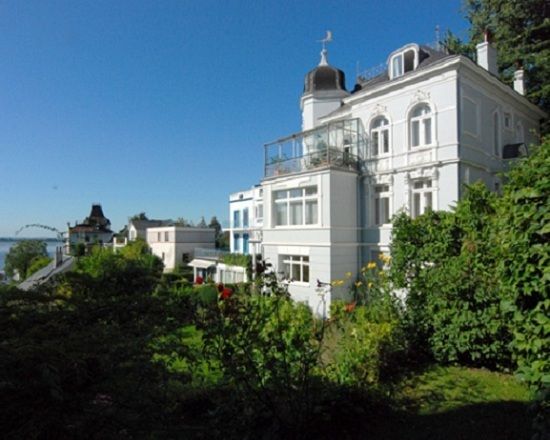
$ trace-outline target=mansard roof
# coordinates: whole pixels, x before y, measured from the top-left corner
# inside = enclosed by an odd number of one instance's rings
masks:
[[[460,55],[448,54],[445,52],[431,48],[427,46],[419,46],[420,58],[418,66],[412,71],[404,73],[405,74],[398,78],[402,78],[413,73],[426,68],[437,62],[459,56]],[[389,76],[388,69],[385,69],[382,73],[372,78],[367,79],[360,77],[357,78],[357,82],[352,92],[352,94],[356,93],[374,86],[392,81]]]

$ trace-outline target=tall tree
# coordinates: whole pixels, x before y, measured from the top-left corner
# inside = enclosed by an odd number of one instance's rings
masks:
[[[145,212],[141,212],[139,213],[134,215],[129,219],[132,220],[149,220]]]
[[[48,256],[46,243],[44,241],[36,240],[21,240],[11,247],[5,259],[5,272],[9,277],[13,277],[17,271],[21,280],[27,277],[29,269],[34,260]]]
[[[206,228],[208,227],[205,221],[204,216],[202,216],[200,221],[197,225],[198,228]]]
[[[525,72],[527,98],[550,114],[550,2],[546,0],[465,0],[464,9],[467,18],[470,23],[469,42],[463,44],[453,33],[448,33],[445,38],[444,45],[448,50],[454,53],[471,54],[475,53],[475,45],[483,40],[483,33],[488,30],[492,35],[493,41],[498,53],[498,65],[500,74],[503,81],[511,84],[513,80],[513,72],[521,65]]]

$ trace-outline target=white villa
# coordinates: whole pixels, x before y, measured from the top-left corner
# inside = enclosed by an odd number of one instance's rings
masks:
[[[344,72],[328,64],[326,49],[322,51],[320,64],[307,74],[300,102],[302,113],[302,131],[282,138],[265,146],[264,176],[260,186],[230,195],[231,251],[260,253],[289,284],[289,291],[296,300],[307,302],[315,312],[324,314],[331,298],[321,301],[316,284],[342,278],[348,270],[355,276],[363,265],[389,250],[392,215],[402,209],[416,217],[428,209],[449,209],[461,196],[463,185],[481,180],[496,191],[500,185],[499,173],[505,169],[507,160],[526,153],[526,146],[538,141],[540,120],[547,115],[524,97],[523,70],[515,72],[514,89],[506,85],[497,78],[496,53],[489,41],[477,45],[477,64],[464,56],[452,55],[417,44],[409,44],[391,53],[387,60],[387,68],[376,76],[359,77],[353,92],[346,91]],[[332,288],[332,298],[344,296],[345,292]]]

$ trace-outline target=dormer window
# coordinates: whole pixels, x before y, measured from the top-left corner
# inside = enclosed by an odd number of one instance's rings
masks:
[[[390,80],[401,76],[408,72],[415,70],[418,65],[419,61],[419,51],[417,45],[409,45],[404,48],[398,51],[391,55],[389,65],[390,67],[389,72]]]

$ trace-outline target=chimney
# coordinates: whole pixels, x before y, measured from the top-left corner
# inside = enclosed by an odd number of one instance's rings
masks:
[[[514,72],[514,78],[513,87],[515,91],[522,95],[525,95],[525,87],[524,74],[524,70],[520,68]]]
[[[490,73],[496,76],[498,75],[497,62],[497,55],[496,50],[491,44],[491,36],[488,30],[484,32],[484,41],[476,46],[477,54],[477,64],[485,69]]]

